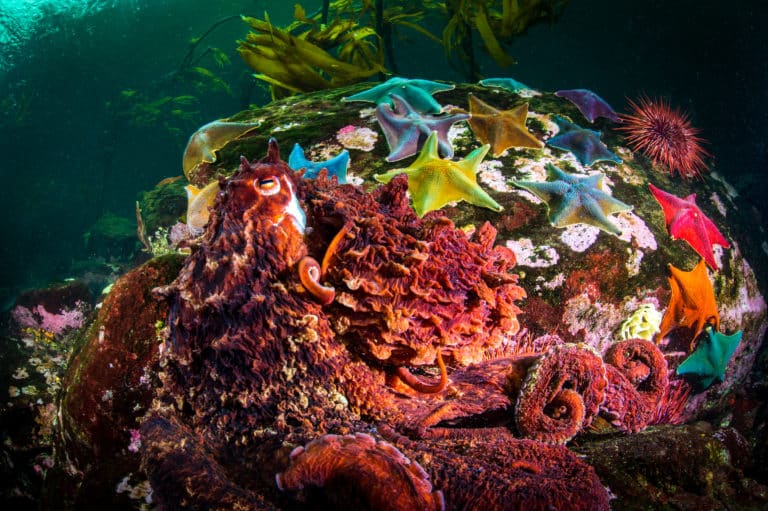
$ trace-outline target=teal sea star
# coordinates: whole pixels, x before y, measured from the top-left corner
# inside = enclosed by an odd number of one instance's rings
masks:
[[[600,140],[601,132],[583,128],[558,116],[554,116],[553,120],[558,126],[560,130],[557,135],[551,138],[547,141],[547,145],[572,152],[582,165],[589,166],[598,161],[612,161],[616,163],[622,163],[622,159],[609,150],[605,144]]]
[[[530,87],[512,78],[489,78],[478,81],[478,83],[483,86],[487,87],[502,88],[510,92],[515,93],[532,90]]]
[[[343,102],[360,101],[370,102],[378,104],[385,103],[394,106],[390,94],[396,94],[403,98],[418,111],[424,113],[438,113],[442,111],[442,106],[431,95],[437,92],[451,90],[456,86],[422,79],[408,79],[400,77],[393,77],[385,82],[354,95],[342,98]]]
[[[328,177],[336,176],[339,184],[345,184],[347,181],[347,171],[350,159],[348,151],[344,150],[336,156],[323,162],[313,162],[308,160],[305,156],[304,151],[297,142],[289,156],[288,164],[290,168],[297,171],[302,169],[306,169],[303,177],[307,179],[314,179],[324,167],[327,169]]]
[[[606,175],[599,173],[588,176],[567,173],[551,164],[547,164],[548,182],[521,181],[513,180],[513,185],[526,189],[547,203],[549,210],[549,220],[554,227],[564,227],[568,225],[582,223],[597,227],[604,231],[618,236],[622,232],[607,218],[610,214],[622,211],[632,210],[632,206],[624,203],[603,191],[603,181]]]
[[[462,113],[438,116],[426,115],[420,113],[403,98],[396,94],[392,94],[391,98],[394,108],[385,103],[379,104],[376,110],[376,116],[385,136],[391,151],[386,160],[390,162],[401,160],[417,153],[429,136],[433,131],[437,133],[439,153],[443,156],[449,158],[453,156],[453,148],[448,138],[448,131],[454,123],[468,119],[470,115]]]
[[[701,341],[694,352],[680,364],[677,370],[677,375],[691,374],[699,377],[702,388],[708,388],[715,380],[724,381],[726,367],[742,339],[742,331],[738,331],[730,336],[717,332],[711,327],[707,327],[708,338]]]

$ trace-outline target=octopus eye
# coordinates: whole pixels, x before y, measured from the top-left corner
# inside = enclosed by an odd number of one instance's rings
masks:
[[[262,178],[254,180],[254,185],[258,192],[264,195],[272,195],[278,193],[280,190],[280,183],[277,177],[272,176],[270,177]]]

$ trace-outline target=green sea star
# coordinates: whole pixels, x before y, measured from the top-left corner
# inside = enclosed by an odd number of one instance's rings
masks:
[[[431,95],[437,92],[451,90],[456,86],[422,79],[408,79],[400,77],[393,77],[385,82],[354,95],[342,98],[343,102],[364,101],[378,104],[386,103],[395,108],[390,95],[395,94],[403,98],[417,111],[423,113],[438,113],[442,111],[442,106]]]
[[[708,388],[715,380],[724,381],[725,370],[728,363],[732,357],[742,338],[742,332],[739,331],[729,336],[716,331],[711,327],[707,327],[708,338],[701,341],[694,352],[680,364],[676,371],[678,375],[691,374],[698,376],[703,387]]]

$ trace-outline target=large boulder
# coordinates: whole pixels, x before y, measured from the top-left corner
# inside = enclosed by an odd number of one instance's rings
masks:
[[[669,366],[673,392],[657,422],[680,422],[705,418],[713,423],[734,417],[734,402],[747,402],[738,412],[740,417],[758,415],[756,421],[734,421],[734,433],[702,435],[701,427],[675,427],[637,437],[618,436],[608,423],[599,424],[602,434],[582,433],[576,440],[607,486],[619,496],[615,509],[633,509],[634,488],[617,474],[630,470],[613,459],[629,450],[649,464],[660,464],[671,444],[688,438],[696,453],[720,449],[721,437],[749,439],[765,415],[750,390],[766,384],[746,385],[768,325],[764,295],[768,278],[768,265],[747,204],[742,204],[724,179],[714,172],[694,181],[675,177],[627,147],[617,126],[604,118],[590,124],[569,100],[547,93],[519,94],[472,85],[459,85],[434,96],[444,108],[468,110],[468,93],[503,111],[528,102],[528,131],[544,142],[559,130],[553,116],[564,116],[576,124],[602,131],[602,140],[623,162],[601,161],[585,167],[569,152],[549,147],[507,150],[495,157],[488,156],[478,167],[478,182],[502,208],[501,212],[460,202],[442,209],[458,226],[470,231],[488,221],[498,229],[497,241],[515,252],[515,271],[528,298],[520,302],[520,332],[514,340],[535,351],[566,343],[581,343],[602,354],[628,330],[635,333],[653,329],[667,309],[673,294],[669,265],[691,272],[702,258],[685,242],[670,238],[661,207],[649,190],[649,183],[680,197],[697,194],[697,204],[729,241],[730,248],[714,250],[719,270],[706,270],[720,319],[719,331],[724,335],[742,331],[742,338],[720,378],[707,385],[695,373],[683,379],[675,371],[692,349],[708,341],[706,333],[677,328],[658,341]],[[117,283],[68,371],[61,408],[59,461],[67,461],[71,472],[82,474],[81,503],[98,492],[114,492],[116,484],[137,468],[130,437],[152,396],[150,383],[157,350],[156,331],[167,310],[149,294],[152,288],[171,282],[179,268],[179,257],[151,261]],[[201,188],[218,176],[229,176],[239,167],[241,155],[253,161],[266,153],[269,138],[276,137],[286,155],[299,143],[309,161],[326,161],[346,149],[350,156],[348,181],[371,188],[378,185],[373,176],[409,166],[411,160],[390,163],[385,160],[390,151],[371,104],[339,101],[366,88],[368,84],[289,98],[232,116],[231,121],[254,123],[258,128],[223,145],[214,163],[203,163],[189,172],[189,182]],[[580,177],[601,172],[610,194],[633,208],[609,216],[621,235],[583,224],[557,228],[549,223],[547,207],[536,196],[512,181],[545,182],[548,164]],[[670,477],[656,477],[667,500],[682,492],[679,502],[726,502],[736,507],[758,503],[761,487],[753,485],[755,497],[742,501],[728,497],[745,475],[735,460],[747,450],[731,449],[728,463],[712,457],[711,470],[727,465],[729,472],[714,491],[708,486],[696,494],[708,475],[699,470],[686,488],[678,475],[697,469],[697,455],[678,456],[669,467]],[[448,132],[458,160],[480,145],[471,129],[461,121]],[[636,311],[649,311],[646,320],[637,315],[625,324]],[[766,372],[753,372],[753,377],[762,378]]]
[[[162,328],[168,311],[167,305],[152,296],[152,289],[170,283],[178,274],[183,257],[178,254],[153,259],[124,275],[115,282],[110,293],[103,302],[96,318],[85,332],[71,360],[63,381],[58,413],[59,421],[54,447],[59,470],[55,477],[65,494],[64,500],[78,509],[96,502],[121,501],[121,496],[115,490],[122,481],[138,471],[138,419],[144,415],[152,400],[153,371],[158,357],[158,330]]]

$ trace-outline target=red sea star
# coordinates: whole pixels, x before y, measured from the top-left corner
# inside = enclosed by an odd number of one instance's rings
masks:
[[[675,239],[681,239],[687,242],[697,253],[701,255],[709,266],[715,270],[719,269],[713,253],[712,246],[716,244],[726,248],[730,246],[728,242],[709,218],[705,216],[695,202],[696,194],[691,194],[684,198],[678,197],[649,184],[650,190],[663,209],[666,224],[671,237]]]

